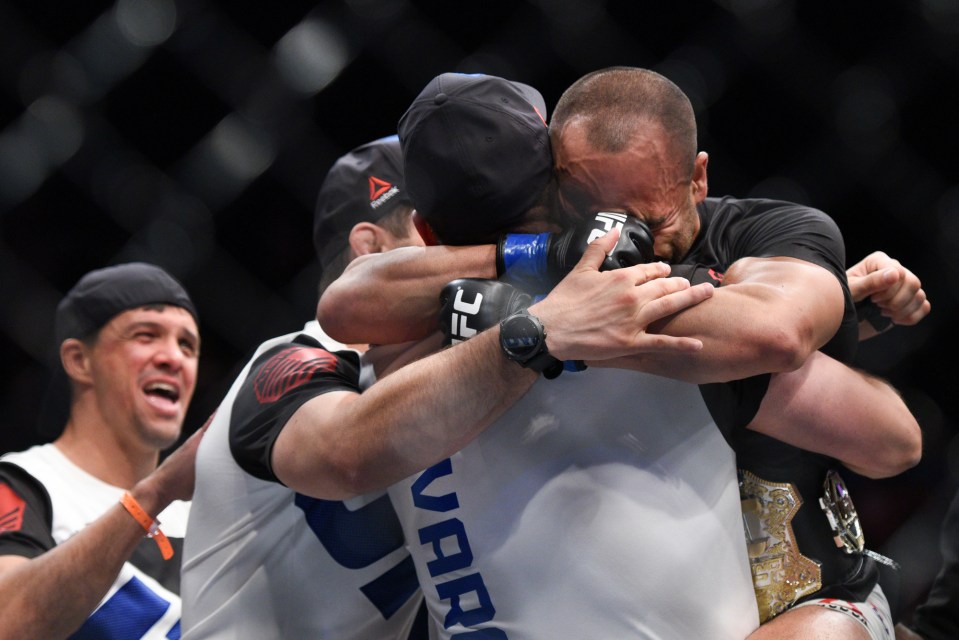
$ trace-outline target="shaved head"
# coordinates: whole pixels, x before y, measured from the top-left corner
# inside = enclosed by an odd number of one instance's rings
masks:
[[[682,164],[692,174],[697,147],[697,132],[694,112],[688,98],[676,84],[658,73],[645,69],[629,67],[611,67],[585,75],[568,88],[560,98],[550,122],[550,134],[554,145],[566,126],[574,122],[583,129],[588,144],[597,151],[616,153],[626,149],[640,130],[647,129],[658,130],[669,143],[673,160]]]

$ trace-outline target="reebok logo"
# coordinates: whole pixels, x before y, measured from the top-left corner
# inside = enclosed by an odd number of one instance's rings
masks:
[[[390,183],[370,175],[369,179],[370,201],[372,209],[376,209],[384,204],[397,194],[399,193],[399,188]]]

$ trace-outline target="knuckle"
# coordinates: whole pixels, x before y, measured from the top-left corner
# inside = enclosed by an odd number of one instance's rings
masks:
[[[631,283],[632,277],[629,273],[623,270],[612,270],[614,271],[604,272],[609,274],[609,278],[613,285],[620,286]]]

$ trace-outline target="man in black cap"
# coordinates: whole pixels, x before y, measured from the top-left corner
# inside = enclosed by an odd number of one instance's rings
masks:
[[[197,483],[185,546],[183,572],[184,632],[192,638],[278,638],[323,637],[350,639],[425,637],[425,628],[414,624],[422,598],[403,535],[383,488],[446,457],[464,445],[531,386],[538,375],[512,363],[502,353],[494,332],[399,368],[409,358],[392,361],[391,372],[360,394],[370,370],[355,351],[329,339],[313,321],[302,330],[270,340],[259,347],[222,402],[197,454]],[[405,186],[399,142],[395,135],[360,146],[336,161],[318,195],[315,242],[325,284],[348,262],[362,260],[373,253],[415,251],[421,240],[409,232],[411,207]],[[642,265],[615,276],[596,270],[609,246],[609,239],[591,245],[577,269],[534,307],[550,331],[557,356],[573,359],[582,357],[581,338],[622,313],[644,324],[667,313],[669,308],[697,302],[710,291],[670,279],[637,286],[663,267]],[[647,347],[643,331],[611,335],[604,341],[610,356]],[[656,348],[697,348],[696,341],[654,341]],[[436,350],[441,342],[437,338],[405,356]],[[578,304],[588,292],[593,305]]]
[[[180,283],[159,267],[143,263],[127,263],[88,272],[58,304],[55,332],[61,364],[70,384],[70,413],[62,433],[54,442],[0,458],[0,635],[7,637],[61,638],[76,633],[77,637],[106,638],[180,637],[179,559],[167,562],[182,543],[194,480],[193,465],[201,429],[156,467],[161,452],[176,443],[195,386],[200,343],[195,307]]]
[[[331,169],[324,183],[314,216],[314,245],[321,269],[319,288],[321,292],[338,277],[352,260],[360,256],[384,252],[400,246],[422,246],[422,240],[413,227],[410,216],[411,204],[403,186],[401,157],[397,136],[392,136],[360,146],[338,160]]]

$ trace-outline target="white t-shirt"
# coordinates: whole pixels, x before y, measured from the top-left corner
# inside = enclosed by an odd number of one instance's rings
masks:
[[[246,422],[275,420],[269,432],[275,437],[294,410],[310,397],[327,390],[357,388],[358,369],[341,364],[345,357],[333,353],[340,378],[332,379],[333,373],[313,368],[303,376],[305,359],[295,354],[312,354],[329,365],[330,351],[345,348],[324,335],[314,321],[302,331],[276,338],[261,345],[227,394],[200,445],[197,457],[197,474],[192,513],[185,542],[182,579],[184,639],[212,638],[257,640],[315,638],[370,640],[407,638],[422,599],[396,517],[385,494],[366,496],[346,502],[316,500],[297,494],[274,479],[257,477],[240,467],[230,444],[231,422],[245,416],[233,415],[244,394],[251,395],[249,381],[266,371],[259,392],[279,409],[298,392],[303,395],[279,414],[260,416],[247,398],[244,411],[255,415]],[[304,333],[326,347],[302,342]],[[259,453],[267,458],[272,441]]]
[[[473,442],[452,457],[391,487],[389,493],[403,526],[432,619],[440,638],[601,639],[619,638],[741,640],[758,626],[758,615],[746,553],[734,457],[708,411],[697,386],[631,371],[594,369],[537,382],[523,398]]]
[[[144,640],[166,640],[180,637],[181,599],[169,581],[161,584],[161,574],[176,569],[171,565],[166,565],[152,541],[145,540],[142,546],[129,561],[125,562],[111,588],[78,631],[76,637],[121,640],[140,638]],[[62,543],[94,521],[119,502],[124,489],[105,483],[75,465],[52,444],[35,446],[23,452],[11,453],[2,457],[2,461],[22,468],[41,484],[49,496],[52,515],[51,535],[56,544]],[[176,547],[184,536],[190,503],[175,501],[158,516],[162,530]],[[180,558],[175,556],[168,563],[178,563]]]

